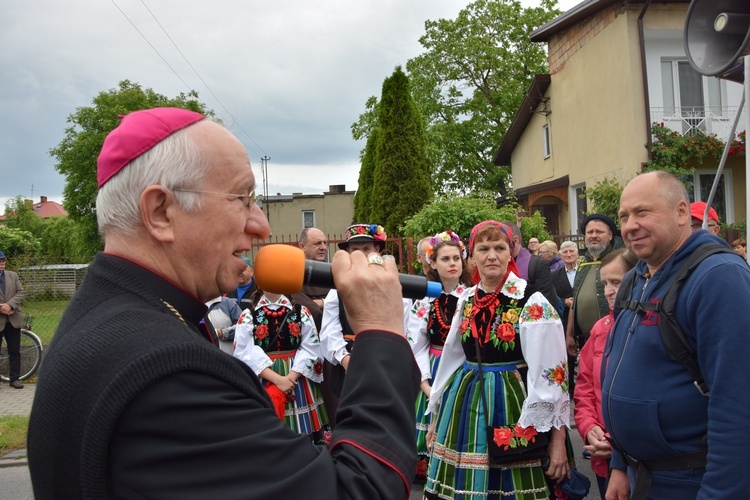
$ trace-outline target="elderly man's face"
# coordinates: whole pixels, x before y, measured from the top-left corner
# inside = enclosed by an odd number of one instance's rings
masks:
[[[6,263],[6,259],[4,258],[0,258],[0,271],[2,271],[5,269]]]
[[[316,228],[310,228],[307,232],[307,237],[305,241],[299,244],[300,247],[303,251],[307,260],[313,260],[323,262],[326,260],[328,243],[324,233]]]
[[[585,245],[590,252],[598,254],[604,251],[607,246],[612,239],[612,233],[608,225],[604,222],[600,220],[595,219],[588,222],[585,233]]]
[[[716,221],[708,219],[707,228],[708,232],[715,235],[719,235],[720,227]],[[703,223],[701,219],[692,216],[691,221],[691,228],[692,232],[698,231],[698,230],[702,229],[702,225]]]
[[[248,209],[242,199],[229,196],[202,195],[202,208],[194,213],[178,209],[171,215],[174,227],[174,240],[169,252],[179,268],[179,286],[204,302],[236,288],[239,276],[248,266],[240,257],[251,248],[253,239],[266,239],[271,231],[268,222],[258,206],[254,204]],[[247,194],[255,189],[255,181],[245,148],[232,134],[219,125],[209,122],[201,122],[188,129],[196,145],[211,164],[202,191],[220,193]]]
[[[560,250],[561,260],[567,265],[569,265],[569,267],[577,261],[579,257],[579,253],[577,247],[573,246],[566,246]]]

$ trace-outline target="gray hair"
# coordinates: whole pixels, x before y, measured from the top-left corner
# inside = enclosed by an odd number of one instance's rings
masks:
[[[100,188],[96,201],[96,212],[99,231],[104,237],[109,232],[118,232],[132,237],[142,224],[139,202],[144,189],[152,185],[160,185],[166,190],[173,191],[177,202],[182,209],[188,212],[194,212],[201,209],[202,201],[199,193],[174,192],[175,188],[202,190],[210,167],[209,161],[204,157],[189,133],[191,126],[174,133],[132,161]]]
[[[578,250],[578,246],[575,242],[568,240],[566,241],[564,241],[560,246],[560,251],[561,251],[566,248],[571,247],[576,248],[576,250]]]

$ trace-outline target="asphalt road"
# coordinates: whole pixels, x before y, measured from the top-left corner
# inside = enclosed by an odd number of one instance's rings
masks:
[[[0,500],[10,499],[17,500],[33,500],[32,490],[27,466],[17,466],[11,467],[0,468],[0,484],[3,486],[0,489]],[[596,485],[595,477],[590,467],[589,461],[581,458],[581,454],[583,447],[582,441],[577,431],[573,429],[570,434],[575,451],[576,463],[579,471],[587,475],[591,481],[592,485],[589,494],[586,498],[596,500],[600,499]],[[410,500],[418,500],[422,498],[422,485],[415,485],[410,496]]]

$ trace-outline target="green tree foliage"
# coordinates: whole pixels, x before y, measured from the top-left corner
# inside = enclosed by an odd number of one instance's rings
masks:
[[[417,212],[432,199],[430,172],[426,151],[422,118],[409,90],[409,80],[400,67],[397,67],[393,74],[383,82],[378,121],[379,127],[376,145],[375,166],[373,177],[371,222],[379,222],[392,237],[398,234],[401,226],[407,218]]]
[[[462,196],[450,193],[441,195],[435,200],[405,222],[401,229],[402,235],[418,239],[450,229],[460,236],[464,241],[468,241],[471,229],[478,223],[485,220],[508,221],[516,221],[516,212],[521,211],[521,206],[513,202],[498,208],[496,202],[490,193],[485,192],[476,195]],[[546,229],[546,220],[537,210],[532,216],[524,218],[521,225],[525,241],[534,236],[541,241],[551,238]]]
[[[8,258],[16,262],[21,256],[38,254],[41,250],[41,244],[38,238],[28,231],[17,228],[7,227],[0,227],[0,240],[1,250],[6,254]]]
[[[42,231],[45,221],[34,212],[31,200],[26,200],[20,195],[12,199],[7,201],[5,205],[6,227],[18,229],[25,231],[38,236]]]
[[[417,213],[406,220],[401,229],[402,234],[416,239],[436,234],[449,229],[453,231],[466,241],[472,228],[478,223],[484,220],[515,220],[515,212],[518,207],[506,206],[498,209],[495,200],[489,195],[460,196],[455,194],[446,194],[440,196]]]
[[[92,256],[86,249],[86,236],[83,232],[84,226],[83,226],[70,217],[53,217],[46,220],[40,238],[43,254],[49,257],[58,263],[64,261],[68,263],[85,263],[90,261]]]
[[[620,196],[625,186],[615,179],[606,178],[585,189],[585,195],[591,203],[592,208],[587,214],[599,213],[604,214],[617,221],[618,217]]]
[[[158,107],[179,107],[199,112],[212,117],[214,112],[209,110],[199,101],[197,92],[182,93],[174,98],[169,98],[149,88],[143,89],[140,85],[124,80],[119,83],[117,88],[102,92],[93,99],[93,106],[80,107],[66,119],[70,125],[66,128],[63,140],[55,147],[50,150],[50,155],[57,160],[56,169],[67,178],[64,190],[65,206],[71,218],[80,224],[84,252],[91,255],[102,248],[102,242],[97,229],[95,210],[95,201],[97,193],[96,170],[96,160],[106,135],[119,124],[119,115],[124,115],[137,110]]]
[[[496,193],[505,191],[509,181],[509,167],[494,167],[492,159],[535,75],[547,72],[547,57],[544,45],[530,42],[529,35],[533,30],[560,14],[556,0],[542,0],[537,8],[523,8],[518,0],[477,0],[461,11],[455,20],[442,20],[425,22],[426,34],[419,39],[425,52],[406,63],[414,97],[425,120],[428,153],[432,170],[433,190],[437,192],[456,191],[466,193],[483,189]],[[352,127],[355,140],[366,136],[377,117],[377,102],[370,98],[366,110]]]
[[[369,221],[373,218],[372,201],[372,196],[376,158],[376,146],[379,135],[377,128],[369,135],[364,152],[361,159],[361,166],[359,174],[358,185],[354,200],[354,211],[352,223],[365,222]]]
[[[546,218],[543,217],[539,211],[535,211],[532,216],[522,218],[521,227],[524,243],[524,247],[532,237],[536,237],[541,242],[547,240],[551,240],[552,238],[546,228]],[[504,221],[512,221],[516,219],[504,219]]]

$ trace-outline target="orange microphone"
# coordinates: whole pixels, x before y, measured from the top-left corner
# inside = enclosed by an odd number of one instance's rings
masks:
[[[278,244],[273,244],[262,247],[254,258],[254,276],[258,287],[262,290],[270,292],[288,295],[299,292],[304,285],[327,288],[336,288],[331,269],[331,264],[305,259],[303,251],[299,248],[288,245]],[[402,288],[402,294],[403,298],[420,299],[428,296],[437,298],[442,292],[442,285],[436,282],[428,281],[425,277],[399,274],[399,278]]]

